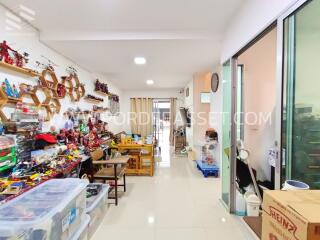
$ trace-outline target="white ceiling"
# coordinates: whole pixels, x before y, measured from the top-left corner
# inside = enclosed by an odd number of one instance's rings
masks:
[[[153,87],[166,88],[177,88],[184,87],[192,78],[193,72],[211,70],[219,61],[221,43],[224,32],[236,11],[245,0],[66,0],[0,0],[4,5],[18,14],[21,12],[21,4],[25,13],[30,8],[28,15],[33,17],[28,21],[40,31],[41,40],[51,47],[93,72],[99,73],[112,77],[113,81],[122,89],[141,89],[146,87],[145,81],[152,78],[155,82]],[[144,66],[137,66],[132,62],[135,56],[145,56],[148,63]]]

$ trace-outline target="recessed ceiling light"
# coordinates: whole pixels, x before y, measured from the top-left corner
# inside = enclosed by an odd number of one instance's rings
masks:
[[[153,224],[155,222],[155,218],[153,217],[149,217],[148,219],[148,223],[151,224]]]
[[[147,80],[146,83],[148,85],[153,85],[154,83],[154,81],[152,80]]]
[[[143,65],[146,64],[146,59],[143,57],[136,57],[134,60],[135,64],[139,65]]]

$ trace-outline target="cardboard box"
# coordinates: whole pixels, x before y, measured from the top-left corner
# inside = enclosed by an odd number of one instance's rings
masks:
[[[262,240],[320,240],[320,191],[314,190],[299,190],[295,191],[266,191],[264,194],[263,207]]]

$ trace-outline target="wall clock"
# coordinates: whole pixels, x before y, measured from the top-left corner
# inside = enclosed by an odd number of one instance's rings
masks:
[[[217,73],[213,73],[211,79],[211,88],[212,92],[217,92],[219,85],[219,75]]]

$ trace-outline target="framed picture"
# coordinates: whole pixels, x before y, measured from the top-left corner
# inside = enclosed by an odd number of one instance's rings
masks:
[[[210,103],[211,97],[211,93],[209,92],[201,92],[200,95],[201,100],[200,98],[201,102],[202,103]]]

